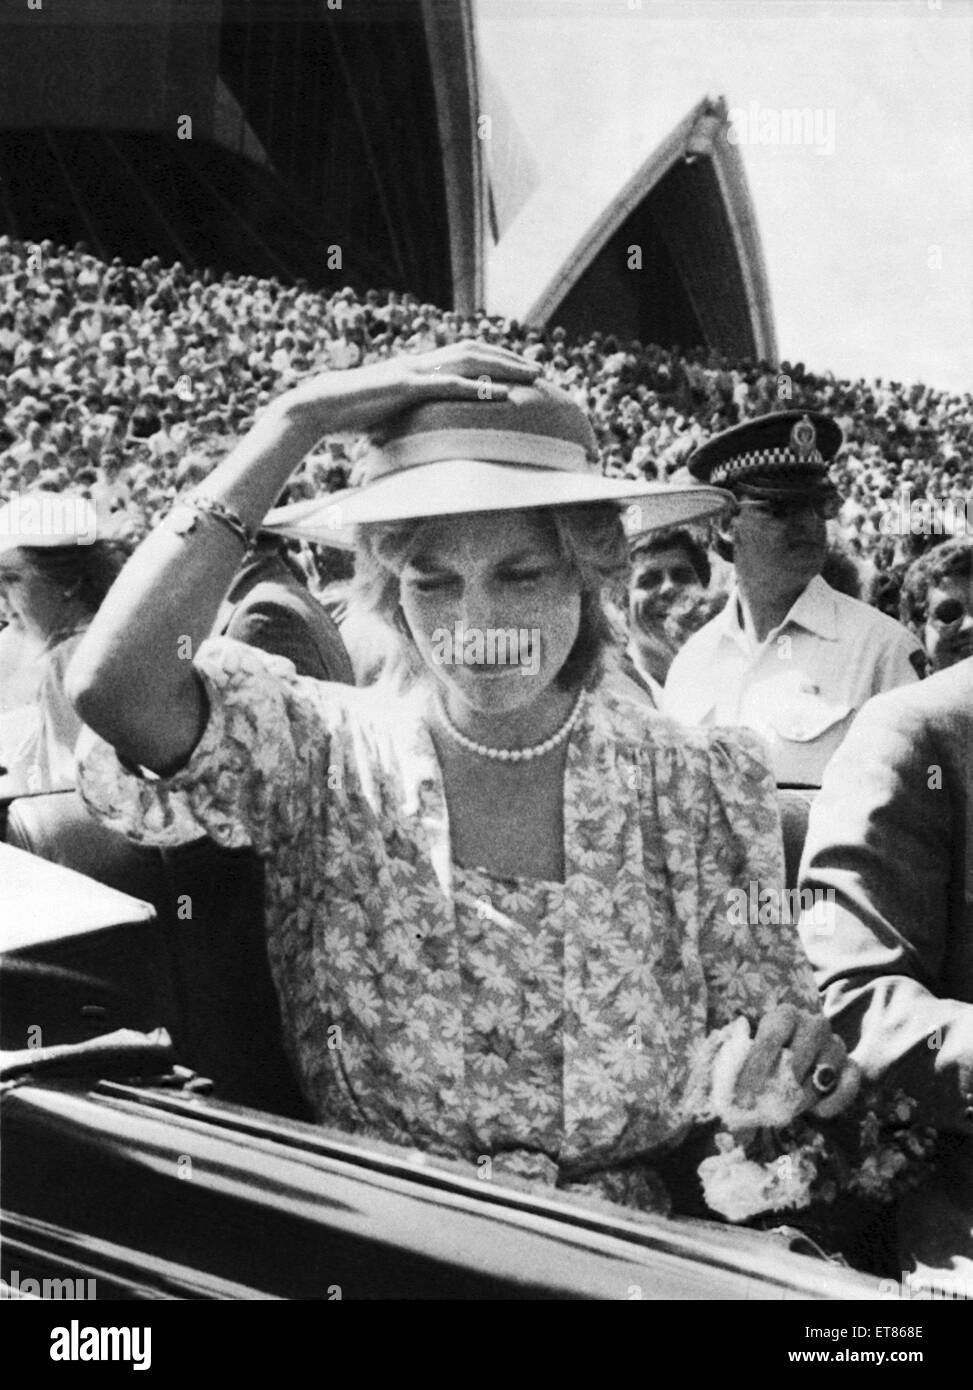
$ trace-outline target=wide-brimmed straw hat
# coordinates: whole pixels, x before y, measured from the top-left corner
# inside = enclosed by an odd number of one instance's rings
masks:
[[[513,386],[504,400],[433,400],[404,411],[375,437],[357,469],[360,485],[272,510],[263,523],[265,528],[287,536],[343,547],[353,546],[356,527],[363,525],[418,518],[608,502],[627,506],[627,528],[631,535],[696,520],[718,513],[732,500],[728,493],[708,485],[677,486],[604,477],[600,469],[595,436],[583,411],[563,392],[545,382]]]

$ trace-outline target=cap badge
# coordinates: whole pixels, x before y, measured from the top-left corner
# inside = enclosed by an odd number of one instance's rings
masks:
[[[793,426],[790,436],[790,441],[796,452],[801,463],[807,461],[815,450],[817,436],[815,426],[806,414],[802,419]]]

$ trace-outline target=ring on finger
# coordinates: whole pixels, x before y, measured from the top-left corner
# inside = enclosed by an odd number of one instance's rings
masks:
[[[811,1084],[816,1093],[823,1098],[833,1093],[839,1083],[839,1073],[832,1065],[822,1063],[816,1067],[812,1075]]]

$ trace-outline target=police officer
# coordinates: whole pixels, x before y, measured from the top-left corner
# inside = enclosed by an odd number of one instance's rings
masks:
[[[695,452],[688,464],[695,477],[733,492],[739,508],[721,539],[723,552],[734,561],[737,583],[725,608],[688,641],[673,661],[665,687],[666,709],[686,723],[747,725],[763,735],[779,786],[820,787],[824,768],[846,734],[856,711],[873,695],[916,680],[923,661],[919,644],[900,624],[862,602],[831,589],[821,576],[827,545],[827,520],[835,516],[842,501],[827,472],[842,442],[841,429],[831,417],[817,412],[788,411],[762,416],[717,435]]]

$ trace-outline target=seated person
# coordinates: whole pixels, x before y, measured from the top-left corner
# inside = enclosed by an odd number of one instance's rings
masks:
[[[789,1071],[787,1114],[835,1114],[854,1094],[857,1074],[823,1020],[796,934],[730,914],[729,889],[780,888],[780,829],[773,783],[747,733],[691,729],[610,695],[602,666],[612,636],[600,595],[628,566],[620,506],[639,499],[646,529],[700,519],[725,505],[719,490],[602,478],[589,419],[526,360],[490,343],[472,342],[309,379],[281,395],[215,473],[143,542],[73,660],[69,683],[80,714],[94,729],[79,757],[82,792],[95,815],[141,842],[176,844],[205,832],[226,846],[252,845],[265,861],[267,947],[291,1058],[310,1109],[320,1123],[474,1162],[488,1156],[494,1171],[597,1192],[657,1210],[653,1156],[680,1143],[691,1126],[686,1101],[694,1060],[711,1030],[751,1022],[738,1084],[751,1097],[783,1066]],[[356,601],[381,617],[395,641],[399,676],[365,689],[302,679],[282,660],[208,635],[251,531],[281,524],[265,514],[314,440],[351,432],[373,438],[361,486],[287,508],[287,534],[319,539],[336,515],[357,539]],[[496,633],[518,635],[515,653],[497,663]],[[178,635],[192,634],[195,663],[175,659]]]
[[[23,494],[0,509],[0,609],[7,622],[5,646],[18,645],[16,681],[25,699],[14,704],[8,694],[0,720],[0,797],[6,799],[25,793],[40,793],[71,788],[75,782],[74,750],[82,724],[64,692],[64,672],[81,637],[121,567],[122,555],[114,542],[94,539],[95,512],[89,499],[60,493]]]
[[[905,574],[900,599],[900,612],[903,623],[922,641],[932,672],[944,670],[973,654],[973,541],[967,538],[954,538],[934,546],[910,565]]]
[[[15,626],[7,620],[5,607],[0,598],[0,718],[9,711],[17,709],[32,702],[36,694],[36,679],[35,664],[41,644],[33,639],[21,626]]]
[[[888,1081],[918,1103],[921,1120],[960,1141],[938,1193],[926,1194],[914,1211],[925,1213],[905,1235],[902,1253],[927,1266],[945,1268],[954,1257],[965,1259],[965,1278],[973,1280],[973,657],[921,682],[878,696],[865,705],[831,763],[811,812],[800,887],[834,895],[834,911],[825,918],[803,916],[799,930],[822,992],[825,1011],[869,1081]]]

